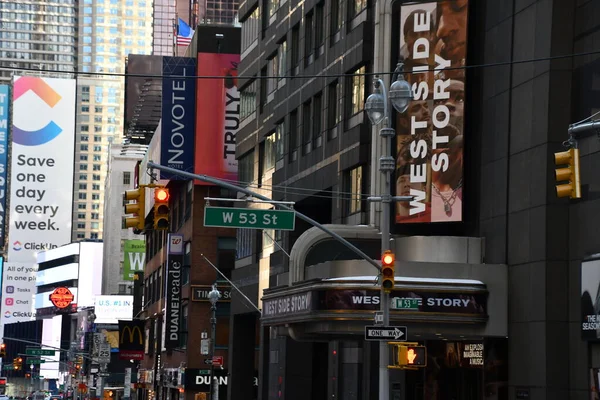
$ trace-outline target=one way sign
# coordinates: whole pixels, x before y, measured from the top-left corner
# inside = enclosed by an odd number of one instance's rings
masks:
[[[365,340],[386,341],[392,340],[399,341],[407,341],[407,328],[403,326],[395,327],[369,326],[365,326]]]

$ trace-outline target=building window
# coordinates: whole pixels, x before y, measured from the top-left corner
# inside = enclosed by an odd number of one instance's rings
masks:
[[[260,14],[259,7],[258,6],[246,20],[242,22],[241,33],[242,39],[241,47],[242,53],[255,44],[258,40],[260,29]]]
[[[274,135],[275,149],[275,161],[281,160],[284,156],[284,136],[285,126],[284,121],[282,121],[276,125],[276,130]]]
[[[88,142],[89,140],[89,136],[87,135],[81,135],[80,137],[80,141],[83,142]]]
[[[78,209],[81,210],[85,210],[87,205],[85,204],[87,203],[78,203]]]
[[[364,65],[352,73],[355,75],[351,77],[351,91],[352,89],[351,98],[352,98],[351,113],[353,115],[357,114],[363,111],[364,107],[365,97],[364,99],[365,89],[365,77],[366,69]]]
[[[97,174],[93,174],[93,178],[91,178],[95,181],[99,181],[101,180],[101,176]]]
[[[238,170],[240,184],[248,186],[254,181],[254,152],[253,150],[248,153],[239,159]]]
[[[100,219],[99,218],[99,213],[91,213],[91,219],[96,220]]]
[[[97,233],[91,233],[90,235],[90,239],[99,239],[99,234]]]
[[[297,160],[297,149],[300,144],[299,132],[298,127],[298,113],[297,108],[290,113],[289,122],[289,137],[288,144],[289,142],[289,147],[288,151],[290,155],[290,162]]]
[[[304,37],[304,42],[305,46],[304,57],[305,65],[309,65],[313,60],[312,56],[315,48],[313,40],[314,40],[313,30],[314,28],[313,24],[314,20],[314,16],[313,12],[311,12],[305,16],[304,25],[305,34]]]
[[[302,154],[304,155],[310,153],[312,149],[311,124],[312,120],[311,111],[311,101],[309,100],[303,104],[302,115],[302,121],[303,119],[302,128]]]
[[[367,5],[367,0],[350,0],[350,18],[354,18],[356,16],[365,9],[366,9]]]
[[[299,23],[294,26],[292,30],[291,45],[291,65],[292,75],[296,75],[299,71],[298,69],[300,57],[300,25]]]
[[[77,232],[77,239],[84,239],[85,237],[85,233],[81,232]]]
[[[85,219],[86,215],[85,213],[78,213],[77,216],[78,214],[78,219]]]
[[[348,189],[350,198],[348,208],[348,214],[356,213],[362,211],[362,203],[363,181],[363,166],[359,166],[349,171],[348,178]]]
[[[101,169],[101,165],[97,164],[93,164],[93,171],[100,171]]]
[[[92,190],[100,190],[100,185],[97,184],[93,184],[92,186]]]
[[[313,148],[317,148],[321,146],[321,142],[322,138],[321,134],[322,128],[322,94],[318,92],[318,94],[314,96],[312,107],[312,125],[313,123],[312,132],[312,144]]]
[[[287,60],[287,41],[284,40],[284,41],[279,44],[278,53],[278,64],[277,69],[278,67],[277,75],[280,79],[286,76]]]
[[[79,170],[82,171],[86,171],[88,169],[88,165],[86,164],[80,164],[79,166]]]
[[[99,229],[99,222],[92,222],[91,225],[91,229]]]
[[[79,190],[87,190],[87,184],[85,183],[80,183],[79,186]]]
[[[187,348],[188,326],[187,322],[188,320],[188,305],[186,304],[182,306],[181,311],[181,317],[180,340],[179,347],[183,349]]]
[[[332,0],[331,21],[331,35],[335,40],[335,34],[341,30],[343,21],[343,6],[344,0]]]
[[[83,181],[87,180],[88,176],[87,174],[79,174],[79,180],[83,180]]]
[[[85,229],[86,227],[86,226],[85,222],[78,222],[77,224],[77,228],[80,229]]]
[[[88,144],[81,144],[80,146],[80,150],[83,151],[88,151]]]
[[[100,199],[100,195],[98,194],[92,194],[92,200],[98,200]]]
[[[276,54],[268,61],[267,72],[268,77],[266,80],[267,95],[271,93],[277,89],[277,84],[278,78],[277,80],[279,69],[278,65],[279,63],[278,55]]]
[[[78,193],[78,198],[82,200],[88,199],[87,198],[87,194],[85,193]]]
[[[256,98],[258,83],[255,79],[254,81],[243,89],[242,90],[240,96],[240,119],[243,120],[253,114],[256,110]]]
[[[123,184],[126,185],[130,185],[131,179],[131,173],[129,172],[123,172]]]
[[[315,10],[314,37],[315,35],[315,48],[318,49],[324,44],[324,37],[325,39],[324,31],[325,27],[324,20],[324,1],[323,1],[316,5]],[[321,51],[317,50],[315,57],[319,57]]]
[[[341,81],[338,80],[329,86],[328,93],[329,91],[328,100],[328,111],[327,115],[328,121],[328,139],[332,139],[337,137],[338,131],[338,125],[342,122],[343,118],[342,109],[343,111],[343,97],[342,86]]]
[[[276,157],[275,142],[276,144],[276,134],[275,132],[265,137],[264,145],[263,168],[264,171],[267,171],[275,167]]]

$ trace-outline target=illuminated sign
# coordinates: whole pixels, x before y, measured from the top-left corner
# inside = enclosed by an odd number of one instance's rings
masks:
[[[389,342],[394,345],[393,360],[393,365],[389,368],[408,369],[423,367],[427,366],[427,351],[425,346],[421,346],[414,343]]]
[[[74,299],[74,295],[71,292],[68,287],[58,287],[50,294],[49,298],[53,305],[59,309],[63,309],[68,307]]]

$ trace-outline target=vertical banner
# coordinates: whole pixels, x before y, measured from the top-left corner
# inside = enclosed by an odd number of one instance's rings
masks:
[[[160,163],[165,166],[187,172],[192,172],[194,168],[195,106],[196,86],[196,79],[187,77],[194,77],[196,70],[196,60],[192,58],[180,57],[163,57],[162,105],[161,152]],[[160,175],[161,179],[183,179],[179,176],[161,170]]]
[[[14,78],[13,84],[11,160],[10,219],[8,234],[8,262],[4,272],[3,287],[15,294],[14,303],[8,304],[8,297],[4,302],[4,322],[9,323],[27,321],[33,317],[33,297],[35,289],[36,256],[39,251],[55,248],[70,242],[71,236],[73,189],[71,182],[73,178],[75,131],[75,105],[76,87],[75,80],[24,76]],[[17,301],[16,294],[24,297]]]
[[[144,240],[125,240],[124,243],[123,280],[128,281],[133,281],[135,272],[141,272],[143,273],[145,265],[146,247]]]
[[[600,341],[600,259],[584,260],[581,265],[581,332],[583,340],[592,341]]]
[[[180,346],[181,305],[181,277],[184,251],[183,246],[183,235],[177,234],[169,234],[168,241],[168,247],[166,279],[165,300],[166,305],[165,309],[163,341],[165,349],[169,350]]]
[[[198,53],[198,59],[197,76],[215,76],[224,78],[206,79],[199,80],[197,86],[196,109],[195,174],[207,174],[212,177],[233,181],[237,181],[237,161],[235,157],[235,151],[236,135],[239,128],[240,116],[240,98],[238,90],[237,68],[240,60],[239,54]],[[196,180],[196,184],[207,184]]]
[[[400,28],[395,34],[399,41],[400,58],[404,60],[405,77],[412,86],[414,98],[405,113],[397,113],[396,126],[396,195],[415,195],[412,202],[398,202],[396,206],[396,223],[448,222],[462,221],[463,183],[463,138],[465,83],[465,70],[460,68],[466,64],[468,8],[468,0],[441,0],[400,6]]]
[[[10,101],[9,94],[9,89],[8,85],[0,85],[0,249],[4,249],[5,235],[6,208],[7,188],[7,164],[8,128],[9,106]]]

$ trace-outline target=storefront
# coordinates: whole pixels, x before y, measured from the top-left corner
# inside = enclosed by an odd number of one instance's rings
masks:
[[[184,385],[184,389],[187,394],[191,393],[194,394],[194,398],[200,400],[205,400],[210,398],[211,388],[210,384],[211,378],[211,369],[205,369],[185,368]],[[218,400],[226,400],[227,396],[228,382],[229,382],[227,369],[215,368],[213,372],[213,379],[217,381],[218,385]],[[247,394],[246,400],[257,399],[258,378],[255,375],[254,382],[254,390],[252,394]]]
[[[150,370],[140,369],[138,372],[138,381],[136,385],[138,399],[143,400],[155,400],[154,383],[154,371]]]
[[[397,400],[495,400],[508,399],[507,276],[506,266],[454,260],[451,255],[446,257],[448,262],[435,262],[415,255],[413,250],[412,261],[397,262],[395,286],[390,295],[390,325],[407,327],[407,340],[426,347],[426,364],[416,370],[390,369],[390,399]],[[268,349],[268,357],[263,354],[263,398],[285,398],[287,391],[293,390],[295,395],[315,400],[337,398],[372,399],[379,392],[379,341],[365,340],[365,327],[376,324],[375,317],[380,308],[380,293],[373,267],[359,260],[325,262],[305,267],[299,272],[290,267],[290,285],[264,290],[262,322],[264,330],[263,342]]]

